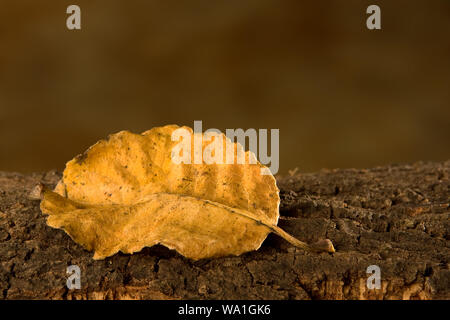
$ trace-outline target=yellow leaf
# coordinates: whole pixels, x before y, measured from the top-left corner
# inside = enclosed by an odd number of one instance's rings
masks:
[[[94,259],[102,259],[118,252],[131,253],[139,251],[144,247],[161,244],[191,259],[198,259],[241,254],[245,252],[258,249],[270,232],[275,232],[296,246],[319,251],[335,252],[329,239],[314,246],[309,246],[292,237],[276,226],[279,218],[279,193],[274,176],[261,174],[262,164],[250,161],[255,155],[245,151],[245,163],[225,164],[226,150],[217,155],[217,149],[207,147],[217,139],[223,139],[224,145],[230,141],[222,134],[214,139],[202,142],[201,152],[209,151],[217,159],[222,159],[224,164],[197,164],[175,163],[172,158],[172,152],[179,141],[172,141],[172,133],[181,127],[172,125],[152,129],[141,134],[135,134],[125,131],[110,135],[108,139],[99,141],[85,152],[67,163],[63,176],[54,191],[44,190],[42,194],[41,210],[49,215],[47,222],[49,226],[65,230],[72,239],[94,253]],[[189,133],[192,153],[188,156],[194,161],[194,135],[191,128],[184,127]],[[240,144],[232,144],[233,159],[237,160],[239,150],[243,150]]]

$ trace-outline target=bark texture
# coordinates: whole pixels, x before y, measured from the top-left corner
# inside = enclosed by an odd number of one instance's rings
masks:
[[[28,194],[39,181],[53,187],[61,175],[56,172],[28,175],[0,172],[0,299],[252,299],[450,299],[450,272],[449,268],[450,248],[450,161],[440,163],[417,163],[409,165],[394,165],[364,170],[350,169],[324,171],[278,178],[281,200],[279,225],[300,240],[311,242],[324,238],[332,239],[337,252],[333,254],[311,254],[295,248],[275,235],[270,235],[259,250],[239,256],[193,262],[161,246],[151,247],[133,255],[117,254],[102,261],[93,261],[92,254],[73,242],[63,231],[49,228],[39,208],[39,201],[29,199]],[[78,265],[81,270],[81,290],[68,290],[66,268],[71,265]],[[366,283],[369,276],[366,271],[371,264],[381,268],[381,289],[368,289]]]

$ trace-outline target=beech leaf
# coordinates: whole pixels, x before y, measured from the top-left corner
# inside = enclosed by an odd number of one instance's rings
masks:
[[[67,163],[62,178],[52,192],[41,185],[37,191],[41,199],[41,211],[48,215],[47,222],[50,227],[63,229],[73,240],[94,253],[94,259],[103,259],[120,251],[124,253],[139,252],[142,248],[160,244],[175,250],[184,256],[194,260],[240,254],[258,249],[269,233],[274,232],[296,246],[313,251],[335,252],[330,240],[323,240],[311,246],[296,239],[278,227],[280,197],[275,178],[271,175],[261,174],[261,170],[268,169],[255,160],[255,155],[249,151],[245,152],[245,163],[219,164],[173,163],[171,155],[178,141],[172,141],[172,133],[181,127],[170,125],[154,128],[141,134],[123,131],[110,135],[108,139],[99,141],[85,152]],[[221,134],[213,139],[202,142],[202,152],[217,138],[232,144],[234,160],[243,149],[239,143],[232,143],[225,135]],[[182,127],[189,131],[193,151],[196,134],[189,127]],[[226,158],[226,151],[216,156]]]

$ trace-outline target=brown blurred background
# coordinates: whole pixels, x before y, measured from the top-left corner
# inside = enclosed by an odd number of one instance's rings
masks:
[[[450,0],[412,1],[327,1],[269,0],[139,1],[81,0],[65,1],[43,0],[4,0],[0,6],[0,170],[27,172],[64,168],[65,162],[110,133],[125,129],[138,132],[157,126],[173,123],[192,126],[194,120],[203,120],[203,128],[280,128],[280,173],[297,166],[301,172],[336,167],[368,167],[390,163],[423,160],[450,159]],[[70,4],[80,5],[82,13],[82,31],[69,31],[66,27],[66,7]],[[382,31],[366,30],[366,7],[375,3],[381,7]]]

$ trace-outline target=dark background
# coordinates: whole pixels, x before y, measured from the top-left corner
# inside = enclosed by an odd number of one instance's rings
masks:
[[[172,123],[193,126],[193,120],[203,120],[203,128],[280,128],[280,173],[297,166],[301,172],[336,167],[368,167],[395,162],[410,162],[418,160],[442,160],[450,158],[450,1],[324,1],[272,0],[136,1],[78,0],[74,1],[34,0],[7,0],[0,3],[0,170],[28,172],[64,168],[64,163],[107,134],[126,129],[139,133],[153,127]],[[66,27],[66,7],[71,4],[80,5],[82,13],[82,31],[69,31]],[[366,30],[366,9],[371,3],[381,6],[382,31]]]

